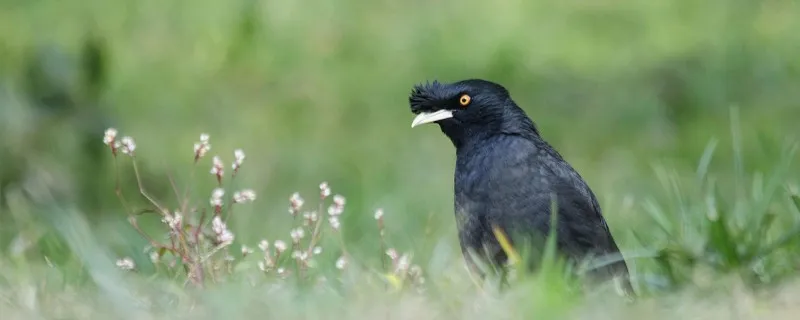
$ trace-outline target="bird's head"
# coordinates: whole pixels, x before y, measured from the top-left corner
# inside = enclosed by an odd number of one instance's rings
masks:
[[[484,80],[471,79],[452,83],[441,83],[437,81],[416,85],[413,89],[409,98],[411,110],[416,115],[411,124],[412,128],[427,123],[437,123],[445,135],[449,137],[457,147],[466,139],[473,137],[495,134],[531,134],[539,136],[533,123],[511,98],[509,92],[502,86],[496,83]]]

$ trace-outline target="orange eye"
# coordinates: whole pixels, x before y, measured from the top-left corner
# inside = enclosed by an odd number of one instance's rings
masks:
[[[465,94],[460,97],[459,102],[461,105],[461,106],[465,107],[470,103],[471,99],[471,98],[469,95]]]

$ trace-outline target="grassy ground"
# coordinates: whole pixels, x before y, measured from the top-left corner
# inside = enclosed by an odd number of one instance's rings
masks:
[[[23,1],[7,0],[0,3],[0,310],[5,318],[104,318],[111,314],[142,318],[375,318],[639,318],[645,315],[667,318],[787,318],[796,308],[800,254],[796,138],[800,96],[797,1],[502,1],[498,2],[274,1]],[[631,306],[606,293],[573,294],[557,267],[515,283],[505,293],[474,284],[463,268],[452,213],[453,148],[434,126],[411,129],[407,98],[413,83],[435,79],[450,81],[475,77],[504,83],[544,134],[581,173],[597,193],[611,229],[630,262],[641,299]],[[217,183],[209,172],[214,154],[225,162],[226,205],[235,191],[250,188],[258,194],[254,203],[238,205],[227,225],[236,240],[209,259],[223,266],[197,290],[181,267],[150,263],[149,243],[129,224],[128,213],[153,206],[139,192],[130,158],[120,153],[115,160],[101,139],[109,126],[135,138],[139,175],[148,192],[173,213],[184,200],[210,213],[209,198]],[[321,214],[321,250],[301,283],[293,272],[285,279],[259,270],[260,240],[291,242],[290,230],[302,224],[286,212],[295,191],[307,201],[298,216],[315,209]],[[411,288],[397,293],[385,278],[388,247],[410,255],[424,276],[423,293]],[[346,200],[339,233],[332,230],[326,214],[334,195],[317,209],[318,185],[324,181]],[[136,215],[141,230],[164,242],[168,228],[155,213]],[[193,166],[192,146],[203,132],[211,135],[210,153]],[[233,185],[229,180],[234,150],[240,148],[248,155]],[[121,272],[114,263],[127,256],[136,263],[136,272]],[[288,271],[296,270],[288,249],[281,261]],[[373,212],[383,209],[384,240]],[[126,204],[114,194],[117,171]],[[344,272],[335,267],[342,254],[350,258]],[[300,242],[306,247],[314,229],[313,222]],[[188,225],[202,216],[183,210]],[[242,258],[243,244],[255,251]],[[228,271],[225,256],[234,257]]]

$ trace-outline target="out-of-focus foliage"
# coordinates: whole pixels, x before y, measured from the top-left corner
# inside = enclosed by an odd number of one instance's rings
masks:
[[[792,240],[771,248],[790,232],[799,214],[785,186],[797,183],[797,155],[785,151],[797,137],[800,114],[800,8],[796,1],[691,0],[603,1],[295,1],[249,0],[217,1],[9,0],[0,3],[0,246],[0,268],[23,270],[28,265],[54,264],[67,285],[87,282],[87,262],[46,212],[55,203],[81,212],[94,239],[114,253],[146,263],[145,242],[131,229],[115,193],[115,168],[101,138],[106,127],[114,127],[137,139],[143,183],[159,199],[177,206],[170,179],[182,190],[194,169],[193,201],[206,203],[215,184],[208,167],[192,168],[192,145],[201,133],[210,133],[215,145],[208,156],[219,155],[230,165],[235,148],[247,151],[247,172],[236,179],[258,192],[258,202],[238,212],[228,226],[237,234],[236,243],[254,247],[261,238],[289,240],[288,197],[296,191],[312,195],[323,180],[348,197],[348,207],[341,217],[346,244],[370,266],[381,265],[373,210],[384,208],[387,245],[414,250],[415,261],[435,270],[460,260],[452,214],[453,148],[435,126],[411,129],[407,96],[413,84],[427,80],[453,81],[468,78],[484,78],[504,84],[549,140],[581,173],[597,193],[622,252],[640,253],[667,247],[672,260],[636,259],[633,272],[655,289],[661,281],[687,282],[698,277],[691,267],[700,264],[721,272],[757,267],[749,277],[768,282],[791,275],[799,245]],[[135,206],[146,207],[129,166],[118,169],[124,194]],[[759,247],[778,251],[779,258],[761,261]],[[716,213],[731,220],[708,222],[709,198]],[[142,219],[143,228],[158,228],[159,219]],[[760,234],[749,233],[751,224],[761,224]],[[713,158],[706,147],[714,140]],[[31,280],[40,271],[30,268]]]

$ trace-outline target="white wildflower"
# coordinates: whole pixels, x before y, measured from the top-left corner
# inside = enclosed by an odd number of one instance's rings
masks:
[[[266,252],[269,248],[269,242],[266,240],[261,240],[258,245],[259,249]]]
[[[211,206],[217,207],[221,207],[223,203],[222,198],[223,197],[225,192],[224,189],[220,188],[216,188],[212,191],[212,195],[210,201]]]
[[[393,261],[398,259],[398,255],[397,251],[393,248],[389,248],[386,252],[386,253]]]
[[[241,248],[242,254],[243,256],[247,256],[249,254],[253,253],[253,250],[245,245],[242,245]]]
[[[116,266],[121,269],[127,271],[129,271],[135,269],[135,264],[133,260],[129,257],[125,257],[125,258],[117,260],[116,262]]]
[[[337,216],[333,216],[329,217],[329,222],[332,228],[333,229],[338,231],[340,229],[341,225],[341,224]]]
[[[170,229],[177,231],[180,230],[182,223],[182,215],[177,211],[173,214],[175,215],[166,214],[162,220],[162,221],[170,227]]]
[[[333,198],[333,203],[328,209],[328,214],[332,216],[337,216],[342,214],[344,210],[345,200],[344,196],[339,195],[335,195]]]
[[[109,128],[105,131],[103,139],[103,143],[107,145],[112,146],[116,138],[118,131],[114,128]]]
[[[211,145],[209,143],[209,135],[204,133],[200,135],[200,142],[196,143],[194,143],[194,148],[195,158],[198,159],[204,157],[207,152],[211,149]]]
[[[284,252],[287,248],[287,246],[285,242],[281,240],[276,240],[274,244],[275,247],[277,252],[280,253]]]
[[[303,198],[299,195],[300,194],[296,192],[291,195],[290,200],[291,205],[290,210],[291,215],[296,215],[302,207],[304,203],[304,202]]]
[[[318,246],[317,246],[313,249],[313,254],[316,255],[318,255],[322,253],[322,247]]]
[[[217,234],[221,233],[226,229],[226,225],[219,216],[215,216],[212,221],[212,230]]]
[[[397,264],[395,272],[399,274],[405,272],[409,269],[410,265],[410,257],[408,254],[404,254],[398,259]]]
[[[234,238],[234,234],[228,230],[226,225],[217,214],[212,221],[212,230],[216,233],[217,237],[217,241],[221,244],[229,244],[233,242]]]
[[[315,211],[311,211],[313,212],[305,212],[303,215],[303,226],[309,226],[309,225],[318,221],[319,217]]]
[[[344,206],[345,204],[345,197],[344,197],[340,195],[335,195],[333,198],[333,202],[338,206]]]
[[[328,214],[333,217],[335,217],[342,214],[343,212],[343,207],[335,205],[331,205],[328,209]]]
[[[233,233],[226,229],[222,231],[222,233],[218,235],[218,239],[217,239],[220,244],[223,245],[229,244],[233,242],[235,238]]]
[[[219,177],[224,175],[224,165],[220,157],[218,156],[214,156],[213,158],[213,162],[212,167],[210,171],[211,174]]]
[[[345,256],[340,256],[337,260],[335,264],[337,269],[343,270],[347,265],[347,260]]]
[[[150,258],[152,263],[158,263],[160,260],[160,254],[156,251],[154,251],[150,253]]]
[[[244,189],[246,190],[239,191],[234,193],[233,199],[234,203],[240,203],[251,202],[255,200],[256,199],[256,195],[254,191],[250,189]]]
[[[380,209],[380,208],[376,210],[374,214],[374,219],[377,220],[381,220],[383,217],[384,213],[383,209]]]
[[[290,231],[290,235],[294,243],[298,243],[303,237],[304,239],[305,232],[303,228],[301,227],[299,227]]]
[[[121,152],[125,154],[132,155],[133,155],[134,152],[136,148],[136,144],[132,137],[126,136],[121,139]]]
[[[234,152],[234,161],[232,165],[232,169],[235,171],[239,171],[238,170],[241,166],[245,158],[245,153],[240,149],[236,149]]]
[[[322,199],[324,199],[331,195],[331,190],[327,182],[323,182],[319,185],[320,191],[320,195]]]

